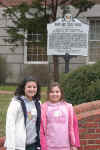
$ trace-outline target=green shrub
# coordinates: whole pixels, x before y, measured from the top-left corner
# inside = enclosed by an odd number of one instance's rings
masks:
[[[97,64],[90,65],[86,65],[79,68],[74,71],[67,74],[62,74],[60,80],[60,82],[64,90],[64,92],[66,100],[73,104],[79,104],[84,102],[88,102],[100,99],[100,62],[95,63]]]
[[[0,84],[4,84],[8,75],[7,63],[6,62],[5,58],[4,58],[0,56]]]

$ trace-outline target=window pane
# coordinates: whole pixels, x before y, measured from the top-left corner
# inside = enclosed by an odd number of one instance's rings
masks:
[[[96,39],[99,40],[100,38],[100,21],[98,21],[100,20],[96,21]]]
[[[100,20],[90,20],[90,40],[99,40],[100,38]]]
[[[100,60],[100,41],[89,41],[89,61],[91,61],[95,62]]]
[[[100,60],[100,20],[90,20],[90,30],[89,35],[90,33],[89,46],[89,61],[92,62],[92,61],[95,62],[99,60]]]
[[[48,60],[47,55],[47,50],[46,46],[47,44],[45,40],[42,40],[46,38],[42,36],[45,34],[41,35],[43,34],[37,34],[39,33],[35,34],[31,33],[33,34],[28,34],[27,41],[28,39],[27,44],[27,61],[34,61],[32,62],[36,61],[34,62],[38,61],[36,62],[41,61],[47,61]]]
[[[95,32],[96,34],[95,27],[95,21],[94,20],[90,20],[90,27],[89,25],[90,29],[90,38],[91,40],[95,39]]]

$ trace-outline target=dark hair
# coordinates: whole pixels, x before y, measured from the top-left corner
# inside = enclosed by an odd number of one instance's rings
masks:
[[[48,100],[49,98],[49,93],[51,92],[52,88],[57,86],[60,90],[61,92],[61,99],[59,100],[64,100],[64,92],[62,88],[58,82],[51,82],[48,87],[47,96]]]
[[[32,76],[28,76],[27,78],[26,76],[18,86],[16,89],[15,94],[15,96],[21,96],[25,95],[25,87],[26,83],[30,81],[34,81],[37,85],[37,92],[35,96],[34,95],[33,99],[40,100],[40,87],[38,81],[35,80]]]

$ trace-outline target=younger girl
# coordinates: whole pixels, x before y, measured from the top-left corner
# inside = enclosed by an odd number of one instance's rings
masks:
[[[70,104],[64,101],[64,95],[62,90],[59,84],[55,82],[53,83],[52,83],[48,89],[48,101],[45,102],[41,107],[41,119],[40,136],[41,150],[77,150],[80,145],[79,140],[78,125],[76,117],[73,110],[72,104]]]
[[[18,87],[15,92],[15,96],[13,97],[11,102],[8,108],[6,119],[6,139],[5,146],[7,149],[8,150],[35,150],[40,148],[39,132],[40,126],[40,102],[39,104],[40,96],[40,88],[38,83],[31,77],[28,77],[24,79]]]

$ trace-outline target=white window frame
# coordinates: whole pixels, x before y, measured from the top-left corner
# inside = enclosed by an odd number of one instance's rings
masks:
[[[96,61],[91,61],[89,60],[89,55],[87,56],[87,64],[95,64],[96,63]],[[93,20],[95,21],[95,25],[96,25],[96,22],[98,20],[100,21],[100,18],[97,19],[97,18],[91,18],[90,20],[88,20],[90,26],[90,21]],[[92,42],[93,41],[95,42],[95,41],[100,41],[100,40],[96,40],[96,39],[90,39],[90,35],[89,35],[89,38],[88,41]],[[88,51],[89,51],[89,49],[90,48],[88,43]],[[96,32],[96,31],[95,32]],[[95,33],[96,34],[96,33]],[[89,53],[89,52],[88,52]]]
[[[27,32],[25,32],[25,36],[24,45],[24,64],[48,64],[48,61],[27,61],[27,44],[26,46],[27,40]],[[38,38],[37,41],[35,42],[38,42]],[[37,32],[37,34],[38,34],[38,33]]]

